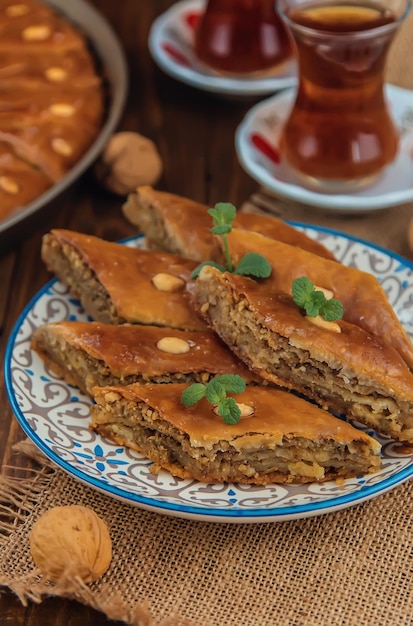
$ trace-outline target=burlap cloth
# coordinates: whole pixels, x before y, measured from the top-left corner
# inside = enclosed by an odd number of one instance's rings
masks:
[[[7,477],[7,471],[0,479],[0,584],[14,591],[23,602],[40,601],[46,594],[70,597],[104,612],[109,617],[132,625],[149,626],[266,626],[410,626],[413,622],[413,481],[408,482],[373,500],[339,512],[292,522],[252,524],[225,524],[196,522],[153,513],[118,502],[77,482],[40,456],[39,468],[27,478]],[[90,585],[56,585],[43,580],[36,571],[29,553],[28,534],[35,520],[50,507],[74,503],[90,506],[109,524],[114,550],[110,570],[98,581]],[[332,226],[408,253],[405,234],[412,207],[408,205],[375,215],[343,220],[340,216],[325,215],[275,199],[268,193],[259,191],[244,208],[249,211],[263,208],[289,218]],[[413,89],[413,15],[399,34],[389,59],[388,81]],[[33,446],[24,443],[17,454],[34,454]],[[395,246],[398,237],[403,243]]]

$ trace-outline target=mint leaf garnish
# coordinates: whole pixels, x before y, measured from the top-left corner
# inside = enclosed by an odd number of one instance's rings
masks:
[[[301,308],[305,310],[306,314],[311,317],[321,316],[327,321],[333,321],[343,318],[344,309],[342,303],[335,298],[327,299],[322,291],[317,290],[313,282],[305,275],[294,280],[292,284],[292,294],[294,302]]]
[[[342,318],[344,313],[344,308],[342,304],[339,300],[333,298],[328,300],[324,303],[320,309],[320,313],[324,318],[324,319],[328,321],[332,321],[337,320]]]
[[[270,276],[272,269],[270,264],[264,257],[257,253],[248,253],[241,258],[236,268],[234,269],[229,249],[228,237],[227,236],[232,230],[232,224],[236,216],[236,207],[230,203],[221,202],[216,204],[214,208],[208,209],[208,213],[212,216],[214,226],[211,228],[211,232],[216,235],[222,236],[226,266],[208,261],[204,262],[195,268],[190,277],[195,279],[199,274],[202,268],[207,265],[217,268],[222,272],[228,272],[256,278],[265,278]]]
[[[261,278],[270,277],[272,269],[270,263],[263,257],[257,253],[250,252],[245,255],[241,259],[233,272],[235,274],[251,276]]]
[[[194,405],[206,395],[206,388],[204,384],[200,383],[194,383],[188,387],[184,390],[181,396],[181,401],[185,406],[189,407]]]
[[[220,382],[213,378],[207,385],[205,395],[207,399],[210,403],[217,406],[220,402],[226,398],[226,390],[224,386]]]
[[[236,424],[240,420],[241,414],[241,410],[233,398],[226,398],[219,404],[217,409],[218,413],[223,419],[226,424]]]
[[[193,279],[197,277],[204,266],[210,266],[214,267],[218,269],[222,272],[225,272],[227,268],[223,265],[216,263],[212,261],[204,261],[199,265],[195,268],[191,274],[191,279]]]
[[[206,384],[199,383],[195,383],[186,388],[181,395],[181,401],[187,407],[192,406],[205,396],[209,403],[217,408],[217,413],[222,417],[224,422],[228,424],[234,424],[238,422],[241,416],[241,410],[234,399],[227,397],[227,393],[234,394],[244,392],[246,385],[245,380],[238,375],[227,374],[216,376]]]

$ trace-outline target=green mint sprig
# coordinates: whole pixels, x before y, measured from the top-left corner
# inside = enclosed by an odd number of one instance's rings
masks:
[[[236,216],[236,207],[230,203],[221,202],[216,204],[214,208],[208,209],[208,213],[213,219],[214,226],[211,228],[211,232],[216,235],[222,236],[226,265],[216,263],[212,261],[206,261],[200,264],[191,274],[191,278],[196,278],[204,266],[212,266],[223,272],[227,271],[231,273],[258,278],[267,278],[272,272],[271,266],[265,257],[257,253],[249,252],[242,257],[234,269],[229,249],[228,235],[232,230],[232,224]]]
[[[294,302],[301,308],[303,308],[308,316],[313,317],[320,315],[327,321],[333,321],[343,318],[344,310],[342,303],[335,298],[327,299],[322,291],[317,290],[313,282],[305,275],[294,280],[292,284],[292,294]]]
[[[242,392],[246,389],[246,384],[243,378],[238,375],[228,374],[217,375],[206,384],[200,383],[194,383],[185,389],[181,396],[182,403],[187,407],[193,406],[205,396],[208,402],[217,408],[217,412],[226,424],[236,424],[240,419],[241,415],[241,411],[235,400],[231,397],[227,397],[227,393],[237,394]]]

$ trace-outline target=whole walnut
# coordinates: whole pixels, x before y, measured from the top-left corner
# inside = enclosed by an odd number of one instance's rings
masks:
[[[138,186],[147,185],[153,185],[160,177],[163,167],[161,158],[156,146],[153,141],[137,133],[130,131],[124,131],[115,134],[111,137],[95,167],[95,174],[104,187],[119,195],[127,195],[135,190]]]
[[[30,550],[34,561],[43,574],[53,581],[60,580],[65,577],[80,576],[84,582],[91,582],[96,580],[106,572],[109,567],[112,557],[112,545],[108,529],[105,523],[92,509],[79,505],[70,505],[51,508],[39,517],[29,534]]]

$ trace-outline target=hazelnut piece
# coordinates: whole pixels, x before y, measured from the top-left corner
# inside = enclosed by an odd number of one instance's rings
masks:
[[[40,24],[38,25],[32,25],[25,28],[22,32],[22,36],[24,40],[29,41],[43,41],[47,39],[51,35],[51,31],[50,27],[44,24]]]
[[[50,104],[49,109],[50,113],[59,117],[63,117],[67,118],[72,116],[75,112],[75,108],[73,105],[66,103],[55,103],[51,105]]]
[[[17,182],[11,178],[7,176],[0,176],[0,188],[7,193],[14,195],[18,193],[19,191],[19,186]]]
[[[29,12],[29,8],[26,4],[20,3],[16,4],[10,5],[5,10],[6,14],[10,17],[19,17],[25,15]]]
[[[32,529],[29,536],[30,550],[34,561],[43,574],[53,581],[67,577],[80,576],[84,582],[91,582],[101,577],[108,570],[112,556],[112,545],[108,529],[105,523],[92,509],[79,505],[70,505],[51,508],[39,517]]]
[[[61,67],[53,66],[48,68],[45,71],[45,75],[48,80],[52,82],[60,82],[64,81],[67,77],[67,71]]]
[[[170,292],[174,292],[182,289],[185,285],[185,281],[179,277],[175,276],[171,274],[161,272],[153,276],[152,282],[156,289],[160,291]]]
[[[320,291],[322,292],[327,300],[329,300],[333,298],[334,294],[330,289],[324,288],[317,285],[314,285],[315,290]]]
[[[52,148],[56,153],[67,157],[71,155],[73,151],[72,148],[68,142],[64,139],[60,137],[54,137],[51,142]]]
[[[240,419],[253,415],[255,411],[253,407],[253,406],[243,403],[237,403],[238,408],[239,408],[241,413],[240,415]],[[218,406],[214,407],[213,412],[217,415],[219,415],[218,410]]]
[[[187,341],[178,337],[169,336],[165,336],[156,343],[157,347],[160,351],[172,354],[183,354],[189,352],[190,346]]]
[[[341,329],[340,325],[335,322],[326,320],[322,316],[319,315],[315,316],[305,316],[305,319],[317,326],[324,329],[337,333],[341,333]]]
[[[162,172],[162,161],[156,146],[151,140],[135,132],[125,131],[113,135],[107,144],[95,168],[95,174],[104,187],[119,195],[127,195],[141,185],[152,185],[157,182]]]

